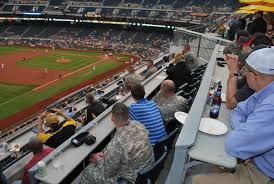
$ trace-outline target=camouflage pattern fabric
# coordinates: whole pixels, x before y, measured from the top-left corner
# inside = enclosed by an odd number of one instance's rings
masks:
[[[154,156],[153,149],[150,143],[148,136],[148,132],[142,124],[137,122],[132,122],[127,125],[116,130],[115,135],[103,151],[105,155],[104,159],[99,160],[96,166],[94,166],[91,164],[84,170],[81,176],[80,183],[83,184],[116,184],[119,177],[123,178],[128,180],[134,183],[136,179],[138,172],[154,163]]]
[[[176,96],[174,95],[163,101],[162,102],[161,104],[158,104],[158,106],[161,112],[161,114],[165,123],[168,122],[169,122],[174,119],[175,119],[174,114],[175,112],[180,111],[187,112],[189,108],[188,102],[187,101],[184,97],[180,96]]]

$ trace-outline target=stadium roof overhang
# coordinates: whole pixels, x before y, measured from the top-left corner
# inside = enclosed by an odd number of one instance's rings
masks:
[[[105,16],[95,17],[78,16],[72,15],[51,15],[39,13],[40,14],[24,13],[20,14],[12,13],[6,13],[2,14],[0,11],[0,22],[4,22],[6,21],[10,22],[23,21],[36,21],[59,22],[70,22],[71,24],[90,23],[105,24],[128,25],[140,26],[157,27],[170,28],[174,29],[176,27],[184,27],[194,25],[206,25],[205,23],[201,23],[201,21],[194,20],[188,19],[179,20],[159,19],[134,18],[118,17],[109,17]]]

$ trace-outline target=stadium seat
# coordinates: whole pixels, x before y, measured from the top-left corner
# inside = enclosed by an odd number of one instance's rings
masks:
[[[190,97],[186,100],[188,100],[188,104],[191,106],[194,100],[194,98]]]
[[[168,151],[166,150],[152,166],[146,168],[140,171],[138,174],[135,184],[144,184],[155,183],[156,179],[163,167],[165,159],[166,159]]]
[[[197,89],[195,86],[191,91],[187,92],[184,92],[180,95],[183,96],[185,98],[189,99],[190,97],[194,98],[196,94],[197,90]]]
[[[200,69],[198,70],[196,72],[196,70],[191,73],[191,76],[194,77],[199,76],[199,75],[204,73],[205,70],[204,69]]]
[[[194,80],[196,81],[192,81],[194,82],[188,86],[191,88],[196,88],[194,87],[199,88],[200,82],[202,81],[198,80]]]
[[[168,135],[168,136],[157,141],[155,145],[154,146],[154,154],[158,156],[159,155],[158,150],[162,150],[161,146],[162,147],[167,147],[168,152],[172,147],[172,143],[179,129],[180,128],[176,128],[169,134]],[[156,156],[155,157],[156,159]]]
[[[193,77],[192,80],[192,81],[201,80],[203,76],[203,74],[198,75],[197,77]]]
[[[178,91],[183,90],[184,90],[188,87],[188,83],[185,83],[181,85],[178,89]]]
[[[178,121],[175,119],[172,120],[168,122],[165,122],[166,126],[165,126],[167,134],[169,134],[175,130],[176,128],[180,128],[182,124]]]
[[[118,184],[133,184],[133,183],[123,178],[118,178],[117,183]]]

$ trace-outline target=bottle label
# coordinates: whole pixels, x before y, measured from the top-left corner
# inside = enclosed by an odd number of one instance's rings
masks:
[[[211,112],[215,114],[219,113],[220,107],[219,105],[213,105],[211,108]]]

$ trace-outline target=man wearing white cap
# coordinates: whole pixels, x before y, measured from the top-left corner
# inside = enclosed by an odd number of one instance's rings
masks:
[[[231,125],[233,130],[225,137],[225,148],[227,153],[244,161],[243,163],[237,165],[235,173],[210,174],[206,175],[197,175],[192,178],[192,183],[197,184],[201,183],[206,184],[269,184],[274,183],[274,112],[274,47],[269,47],[252,52],[246,60],[246,63],[244,69],[248,85],[256,92],[246,100],[239,103],[237,107],[231,112]]]

